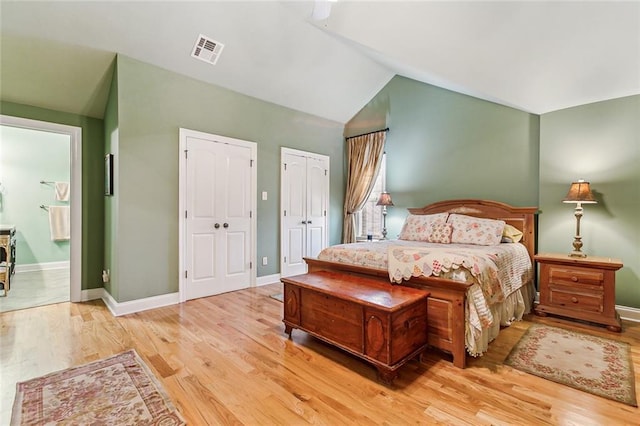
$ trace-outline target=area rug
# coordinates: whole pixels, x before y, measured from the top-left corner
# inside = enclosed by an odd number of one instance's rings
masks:
[[[626,343],[570,331],[555,327],[536,324],[529,328],[507,357],[505,364],[522,371],[593,394],[637,407],[633,366],[631,358],[630,346]]]
[[[268,296],[273,299],[277,300],[281,302],[283,302],[283,293],[278,293]]]
[[[98,424],[103,425],[149,425],[164,426],[185,425],[184,421],[167,396],[161,385],[134,350],[130,350],[114,356],[87,364],[53,373],[17,384],[16,395],[12,413],[11,425],[34,425],[57,424],[80,425]]]

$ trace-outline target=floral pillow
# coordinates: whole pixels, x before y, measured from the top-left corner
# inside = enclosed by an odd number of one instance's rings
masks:
[[[449,223],[432,222],[429,226],[429,234],[426,241],[433,243],[446,244],[451,244],[452,227],[453,226]]]
[[[427,241],[430,232],[429,225],[432,223],[446,223],[447,219],[448,213],[437,213],[439,214],[423,215],[414,215],[410,214],[406,219],[398,239],[404,240],[419,241]]]
[[[505,222],[501,220],[486,219],[457,214],[451,214],[446,222],[452,224],[453,230],[451,240],[452,243],[468,244],[483,245],[488,246],[501,244],[503,230],[505,226]]]

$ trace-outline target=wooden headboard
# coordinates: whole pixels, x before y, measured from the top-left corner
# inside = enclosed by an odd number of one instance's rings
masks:
[[[420,208],[408,208],[409,212],[416,215],[432,214],[444,212],[462,214],[477,217],[502,220],[522,231],[523,235],[521,242],[526,247],[533,262],[533,258],[535,253],[535,215],[538,211],[538,207],[516,207],[500,202],[488,200],[466,199],[461,199],[457,200],[449,200],[437,202]]]

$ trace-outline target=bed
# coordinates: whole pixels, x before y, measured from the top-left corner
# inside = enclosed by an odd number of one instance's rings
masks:
[[[360,274],[382,277],[398,284],[427,289],[430,294],[428,301],[428,344],[452,355],[455,367],[465,368],[467,354],[478,357],[487,350],[489,342],[497,336],[501,327],[508,326],[512,321],[521,319],[523,314],[530,312],[535,294],[535,271],[533,257],[535,253],[535,221],[536,207],[516,207],[496,201],[465,199],[437,202],[421,208],[408,208],[412,219],[443,217],[460,220],[470,217],[486,222],[503,221],[507,228],[520,231],[519,241],[489,245],[470,244],[460,237],[452,244],[427,243],[416,240],[385,240],[379,242],[332,246],[322,251],[316,259],[306,258],[309,271],[332,270],[353,274],[355,281]],[[477,267],[483,262],[490,266],[489,273]],[[477,260],[484,258],[476,251],[488,253],[489,260]],[[515,267],[510,259],[505,265],[503,258],[517,259]],[[459,254],[451,255],[452,250],[462,250]]]

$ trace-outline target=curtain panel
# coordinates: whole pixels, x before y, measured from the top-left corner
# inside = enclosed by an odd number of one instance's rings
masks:
[[[347,184],[345,196],[343,230],[343,243],[351,243],[356,241],[355,224],[355,213],[362,209],[372,190],[382,162],[386,137],[386,130],[345,139],[347,143],[347,155],[348,165]]]

